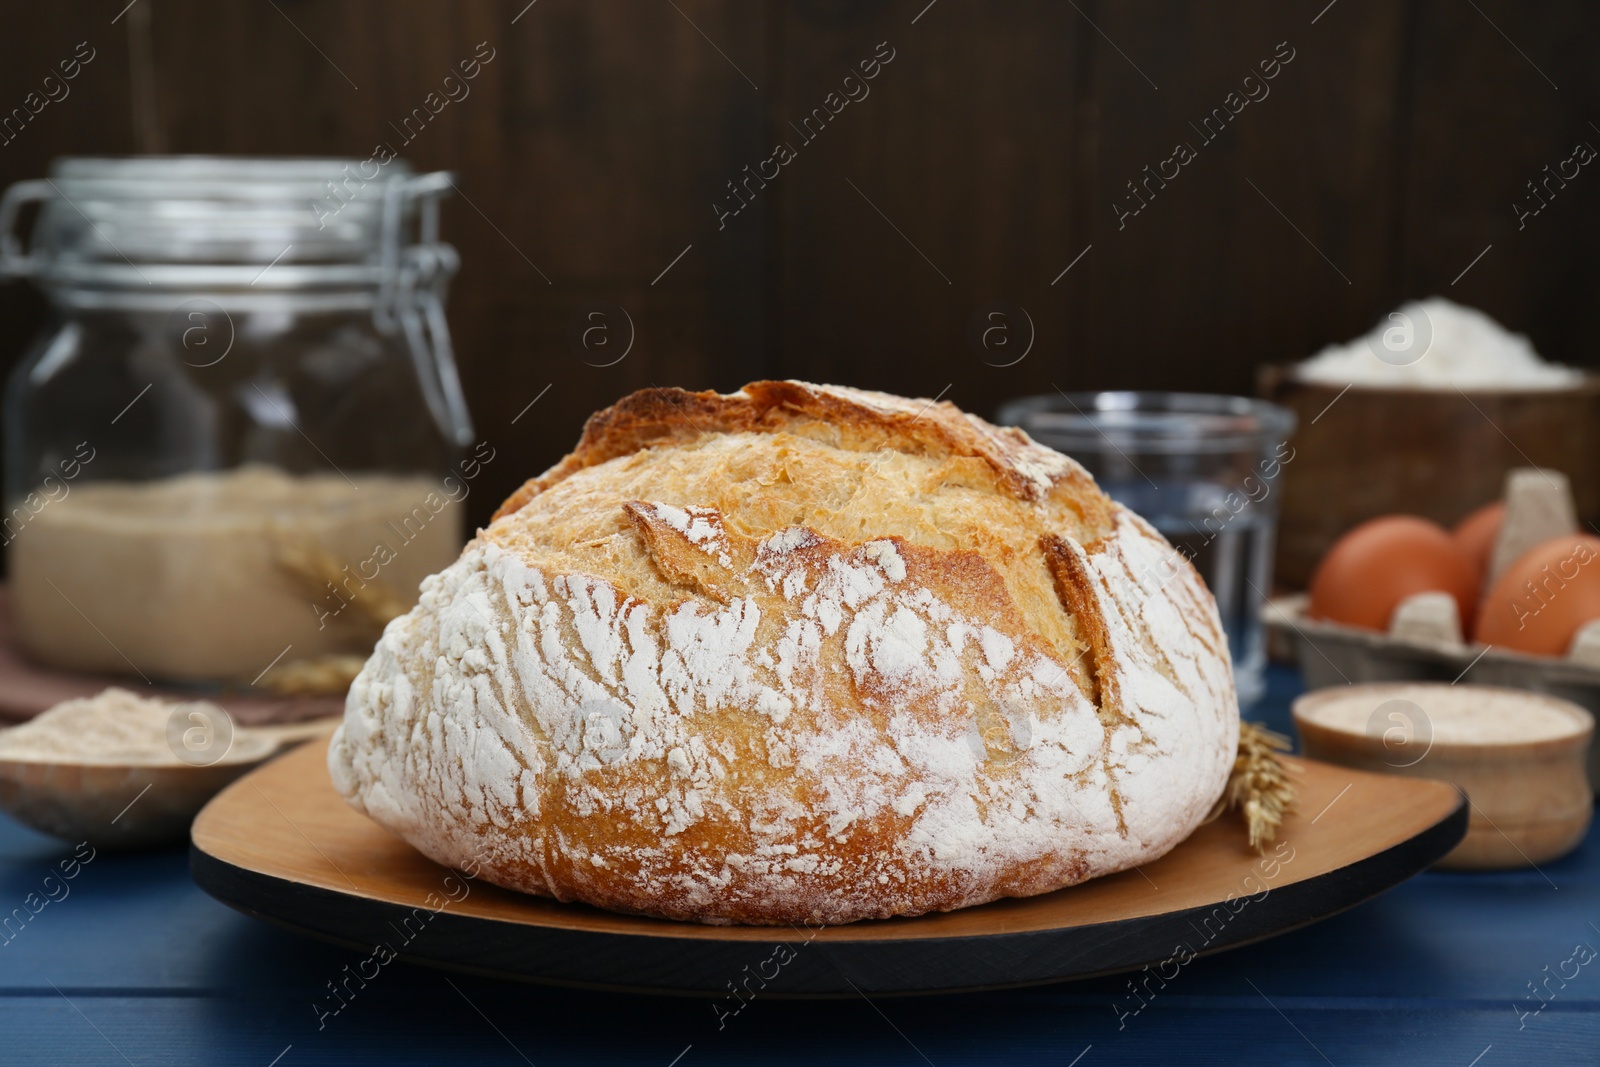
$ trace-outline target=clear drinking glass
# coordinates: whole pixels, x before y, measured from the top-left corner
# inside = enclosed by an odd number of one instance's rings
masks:
[[[1100,392],[1030,396],[1002,406],[999,422],[1019,426],[1037,440],[1080,461],[1110,496],[1144,517],[1196,566],[1214,595],[1228,636],[1240,704],[1256,701],[1264,691],[1265,645],[1260,612],[1269,592],[1282,470],[1295,455],[1287,441],[1297,422],[1290,411],[1262,401],[1233,396],[1156,392]]]

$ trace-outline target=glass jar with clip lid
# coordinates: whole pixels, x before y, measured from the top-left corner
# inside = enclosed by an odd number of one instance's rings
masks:
[[[386,622],[415,600],[420,579],[446,565],[460,548],[466,484],[492,452],[477,448],[455,366],[443,307],[457,253],[438,238],[439,199],[453,187],[448,173],[417,175],[402,161],[151,157],[58,160],[47,178],[16,183],[0,199],[0,275],[31,280],[49,296],[55,318],[9,379],[4,401],[5,467],[0,539],[9,549],[9,601],[18,642],[31,659],[77,672],[135,675],[159,682],[336,692]]]

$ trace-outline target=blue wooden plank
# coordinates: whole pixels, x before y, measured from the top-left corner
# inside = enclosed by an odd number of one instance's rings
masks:
[[[1036,990],[957,997],[794,1003],[758,1000],[722,1027],[708,1003],[557,990],[480,980],[393,963],[333,1015],[328,987],[359,954],[319,944],[234,913],[192,886],[182,851],[130,856],[100,853],[60,890],[60,864],[74,849],[0,819],[0,915],[57,894],[0,941],[0,1063],[268,1063],[288,1046],[281,1067],[299,1063],[505,1062],[668,1063],[690,1045],[681,1064],[842,1062],[1067,1064],[1092,1043],[1079,1067],[1103,1063],[1324,1062],[1317,1049],[1334,1063],[1468,1063],[1600,1063],[1600,964],[1571,964],[1577,943],[1600,947],[1600,908],[1600,834],[1594,833],[1577,853],[1537,871],[1424,875],[1350,912],[1273,940],[1191,963],[1175,979],[1131,997],[1126,976]],[[1283,721],[1295,680],[1275,670],[1267,699],[1254,717]],[[1543,988],[1548,1005],[1534,1015],[1529,983]]]
[[[1068,1066],[1125,1065],[1360,1064],[1551,1065],[1592,1064],[1600,1047],[1600,1015],[1553,1012],[1521,1032],[1509,1029],[1496,1008],[1308,1008],[1287,998],[1245,1007],[1220,1002],[1175,1006],[1119,1032],[1090,1007],[1060,1007],[1046,997],[1015,995],[1005,999],[764,1004],[720,1032],[699,1003],[675,999],[607,1004],[602,1014],[574,1015],[566,997],[511,1003],[459,978],[457,990],[434,974],[431,1000],[375,998],[317,1032],[288,1002],[197,998],[29,998],[0,1000],[6,1064],[263,1064],[344,1064],[459,1063],[523,1065],[668,1064],[681,1054],[680,1067],[837,1063]]]

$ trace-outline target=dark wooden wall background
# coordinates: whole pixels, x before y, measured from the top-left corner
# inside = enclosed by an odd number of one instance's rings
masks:
[[[365,155],[483,40],[497,51],[465,100],[450,105],[403,153],[418,167],[454,169],[468,198],[448,202],[446,229],[464,259],[449,311],[479,432],[501,451],[478,507],[560,456],[591,409],[649,383],[728,388],[759,376],[797,376],[948,398],[987,414],[1005,397],[1063,386],[1252,391],[1257,364],[1292,360],[1363,331],[1403,298],[1442,294],[1479,306],[1532,337],[1546,357],[1593,366],[1600,321],[1600,169],[1587,168],[1520,232],[1511,203],[1582,140],[1600,147],[1600,6],[1583,0],[1302,0],[1224,4],[1037,0],[557,0],[436,3],[365,0],[150,0],[39,4],[7,0],[0,42],[0,110],[10,110],[85,39],[99,52],[71,89],[0,151],[0,182],[38,176],[57,154],[160,152]],[[711,205],[802,118],[885,40],[896,58],[749,207],[720,230]],[[1165,156],[1283,41],[1295,59],[1144,211],[1120,229],[1111,206],[1141,169]],[[586,366],[567,341],[573,316],[596,302],[623,306],[637,327],[633,351],[613,367]],[[994,302],[1025,308],[1036,330],[1028,357],[1006,368],[968,344],[969,321]],[[0,359],[14,360],[45,315],[44,301],[14,285],[0,290]],[[513,427],[511,420],[549,383],[549,393]]]

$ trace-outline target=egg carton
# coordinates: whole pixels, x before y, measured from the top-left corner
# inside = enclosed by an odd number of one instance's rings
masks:
[[[1269,599],[1262,616],[1273,648],[1290,650],[1289,657],[1298,663],[1307,690],[1376,682],[1440,682],[1503,687],[1531,691],[1565,699],[1586,709],[1600,721],[1600,666],[1574,660],[1518,653],[1498,647],[1433,638],[1412,638],[1348,626],[1308,617],[1308,594],[1296,594]],[[1600,746],[1592,746],[1589,755],[1589,778],[1600,792]]]

